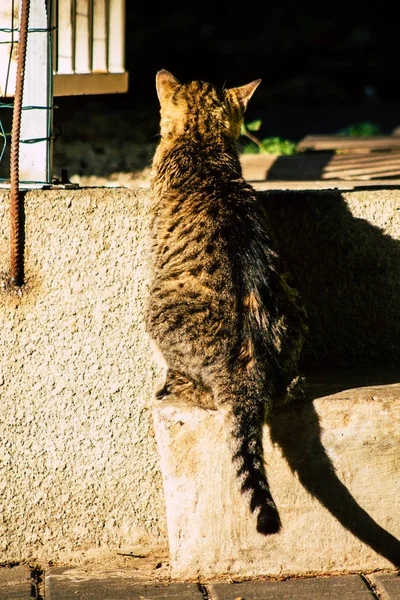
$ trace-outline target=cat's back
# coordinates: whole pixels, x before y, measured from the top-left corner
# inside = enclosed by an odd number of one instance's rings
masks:
[[[254,191],[243,178],[236,144],[243,116],[243,108],[240,89],[219,91],[209,83],[195,81],[182,85],[176,85],[170,80],[163,82],[162,76],[157,88],[161,105],[161,140],[154,157],[151,191],[153,202],[153,221],[154,243],[159,281],[174,278],[182,272],[194,272],[201,285],[204,279],[220,292],[222,287],[215,285],[215,279],[224,279],[227,288],[233,279],[237,278],[246,266],[245,261],[260,258],[270,241],[265,224],[265,216],[261,210]],[[254,82],[245,92],[250,95],[258,83]],[[214,279],[211,283],[211,273]]]
[[[215,152],[206,152],[200,157],[195,154],[190,156],[187,147],[181,151],[185,155],[182,159],[187,166],[179,185],[170,185],[168,189],[158,193],[153,191],[154,213],[154,240],[158,255],[162,256],[160,266],[164,271],[161,276],[167,277],[169,267],[176,268],[179,260],[184,267],[187,260],[197,260],[200,264],[207,265],[211,260],[225,264],[231,263],[232,268],[239,268],[238,260],[241,253],[246,252],[247,247],[257,245],[261,253],[269,241],[265,224],[265,215],[253,190],[245,181],[236,167],[232,168],[224,154],[218,157]],[[175,156],[172,160],[171,170],[174,166]]]
[[[190,257],[209,264],[211,255],[226,262],[229,239],[242,210],[256,204],[252,190],[242,178],[240,163],[235,145],[238,126],[238,118],[224,92],[219,92],[209,83],[195,81],[172,90],[159,92],[161,103],[161,140],[154,157],[151,189],[153,205],[155,247],[164,257],[161,263],[166,278],[171,257],[174,269],[179,258],[183,263]]]

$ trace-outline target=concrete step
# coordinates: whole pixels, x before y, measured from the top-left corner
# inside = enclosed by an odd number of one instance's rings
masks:
[[[345,371],[330,373],[308,374],[310,401],[276,413],[265,428],[264,449],[268,475],[273,495],[281,514],[283,528],[279,534],[266,537],[256,533],[255,521],[239,491],[228,445],[228,437],[222,412],[209,411],[180,405],[158,404],[153,411],[157,443],[159,447],[165,492],[172,573],[177,578],[211,578],[225,574],[245,576],[284,576],[385,569],[400,565],[400,427],[400,378],[397,371]]]

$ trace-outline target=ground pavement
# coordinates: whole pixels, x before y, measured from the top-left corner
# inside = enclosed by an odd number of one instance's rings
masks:
[[[396,571],[286,579],[282,581],[262,579],[240,582],[225,580],[194,583],[173,582],[162,577],[145,580],[137,576],[135,570],[127,568],[114,571],[76,567],[65,568],[59,567],[50,567],[43,572],[30,568],[26,564],[12,567],[0,567],[0,600],[72,600],[248,600],[386,600],[400,600],[400,577]]]

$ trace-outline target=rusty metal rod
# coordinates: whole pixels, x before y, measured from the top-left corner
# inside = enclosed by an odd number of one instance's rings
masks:
[[[24,228],[23,219],[24,213],[23,196],[19,191],[19,154],[21,119],[23,93],[25,69],[25,63],[27,42],[30,0],[22,0],[19,33],[18,58],[17,67],[16,85],[13,112],[10,165],[10,179],[11,183],[10,198],[10,219],[11,223],[10,240],[10,271],[11,281],[18,286],[22,285],[24,277],[23,269],[24,237]]]

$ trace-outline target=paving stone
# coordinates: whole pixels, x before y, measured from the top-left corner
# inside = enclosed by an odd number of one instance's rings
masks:
[[[212,600],[329,600],[371,600],[375,597],[366,584],[358,575],[325,577],[280,581],[255,581],[231,584],[225,583],[206,585]]]
[[[26,566],[17,566],[15,567],[0,567],[0,600],[32,600],[32,586],[30,576],[30,569]]]
[[[382,600],[396,600],[400,599],[400,575],[394,573],[392,574],[377,573],[368,575],[369,580],[376,585],[376,589]]]
[[[115,575],[106,577],[100,573],[98,578],[80,578],[67,570],[54,568],[46,572],[46,600],[69,600],[73,599],[84,600],[204,600],[204,597],[197,584],[175,583],[171,584],[161,583],[140,583],[133,578]]]

